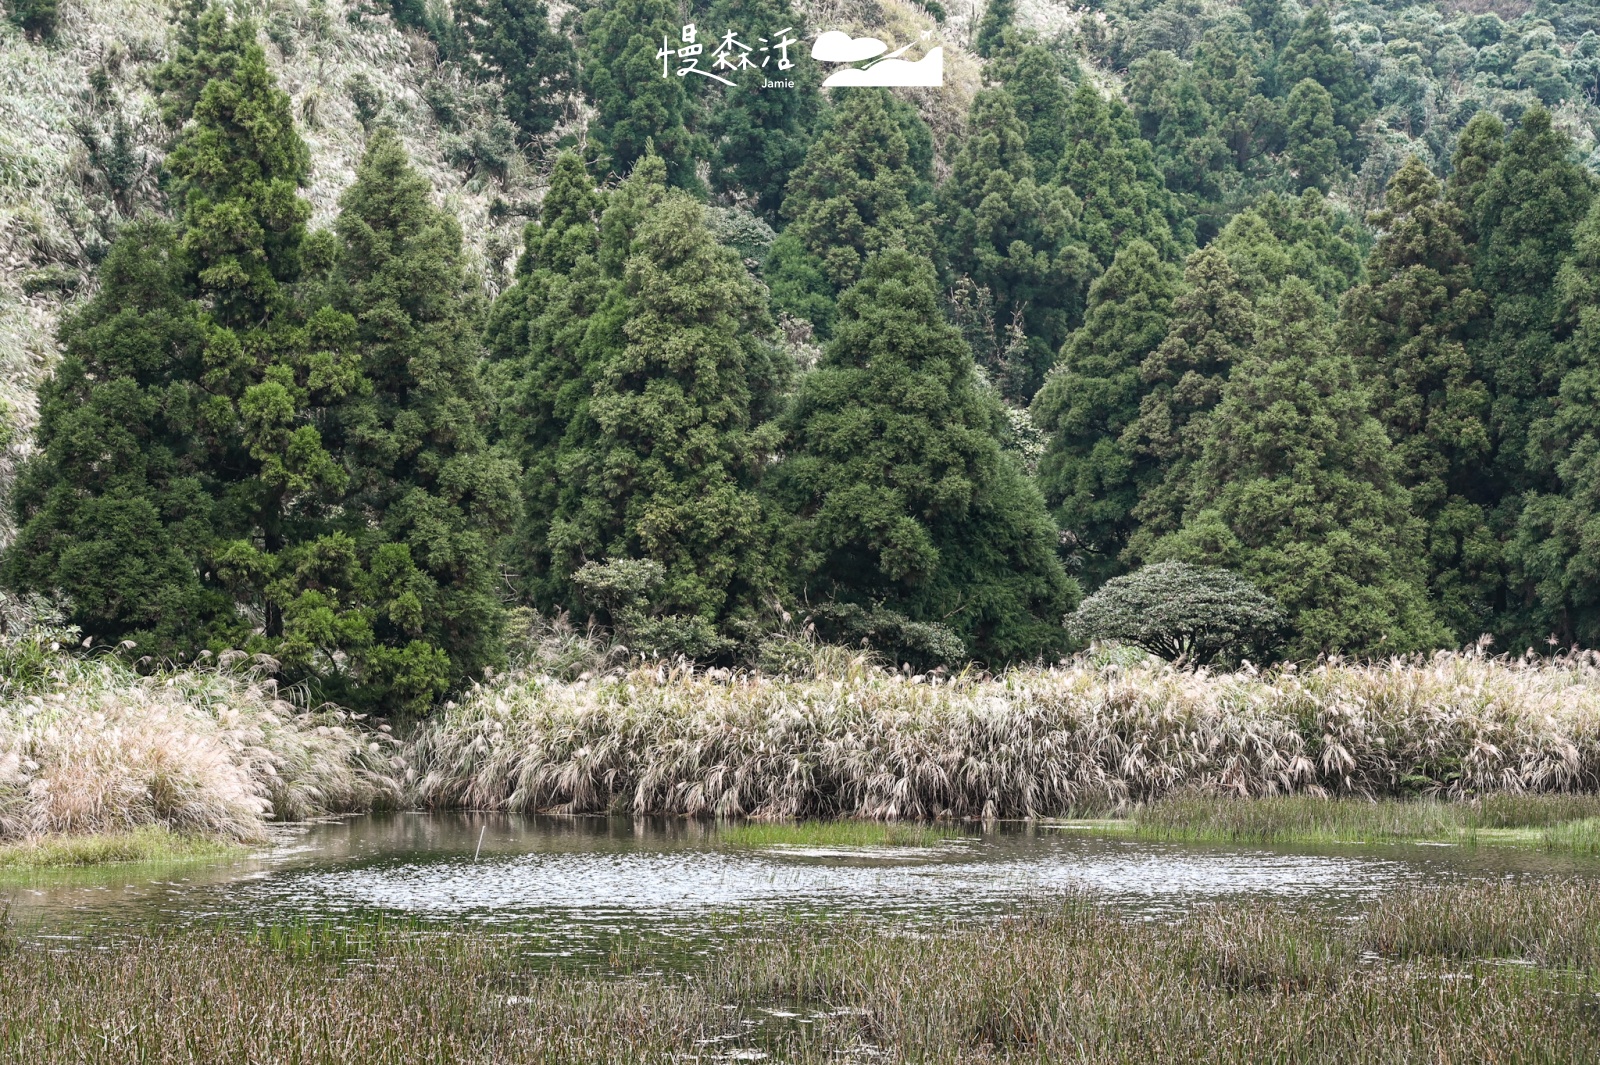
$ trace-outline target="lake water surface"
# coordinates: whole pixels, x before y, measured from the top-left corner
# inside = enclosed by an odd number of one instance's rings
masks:
[[[1097,836],[1078,828],[1004,825],[924,847],[841,848],[745,847],[723,840],[714,826],[683,822],[410,813],[279,827],[275,844],[248,858],[162,867],[136,866],[55,873],[0,887],[0,899],[9,898],[19,931],[31,938],[95,938],[148,928],[190,925],[249,927],[284,921],[351,923],[381,915],[433,926],[484,925],[527,936],[542,954],[578,959],[599,957],[621,942],[653,941],[693,950],[733,932],[743,921],[777,916],[945,921],[992,918],[1075,891],[1088,891],[1135,916],[1163,918],[1212,902],[1243,899],[1295,901],[1344,913],[1397,886],[1491,878],[1600,876],[1600,863],[1507,846],[1376,845],[1309,848],[1169,844]]]

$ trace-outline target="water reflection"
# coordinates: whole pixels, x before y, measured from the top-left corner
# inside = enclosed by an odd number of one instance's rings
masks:
[[[246,860],[163,869],[103,869],[6,888],[21,930],[33,936],[96,936],[147,925],[218,924],[245,926],[279,920],[347,920],[378,913],[435,922],[512,926],[539,937],[548,953],[567,955],[603,950],[617,937],[658,936],[685,941],[716,935],[716,925],[742,914],[889,915],[912,919],[984,918],[1077,889],[1088,889],[1137,915],[1167,916],[1209,901],[1242,897],[1297,899],[1338,910],[1351,909],[1394,885],[1488,877],[1600,874],[1600,864],[1507,847],[1382,846],[1310,849],[1176,845],[1114,839],[1036,826],[1005,826],[918,848],[745,848],[725,845],[714,826],[673,821],[532,818],[455,814],[401,814],[280,829],[276,845]]]

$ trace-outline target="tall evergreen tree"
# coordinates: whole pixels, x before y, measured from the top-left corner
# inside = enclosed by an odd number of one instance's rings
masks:
[[[1474,260],[1474,282],[1489,298],[1487,335],[1472,353],[1492,390],[1492,422],[1496,449],[1493,472],[1503,499],[1514,500],[1522,491],[1553,489],[1553,470],[1547,458],[1530,447],[1530,426],[1546,415],[1560,387],[1560,364],[1555,355],[1557,321],[1556,278],[1571,247],[1573,233],[1594,199],[1594,178],[1569,158],[1571,139],[1551,126],[1549,112],[1534,108],[1506,142],[1501,157],[1474,191],[1478,243]]]
[[[1290,94],[1287,103],[1286,160],[1300,188],[1315,188],[1326,192],[1338,166],[1338,149],[1332,97],[1322,86],[1309,77],[1297,84]]]
[[[106,295],[63,329],[69,353],[50,393],[59,410],[47,419],[38,464],[55,484],[47,492],[42,474],[18,497],[24,529],[8,563],[11,577],[21,586],[61,590],[79,602],[75,621],[90,635],[113,643],[137,632],[153,636],[157,653],[186,653],[229,644],[276,652],[285,637],[285,603],[294,593],[282,584],[348,480],[317,428],[357,382],[348,348],[354,323],[332,310],[305,315],[294,300],[309,205],[296,194],[309,169],[308,151],[294,129],[288,97],[275,87],[249,26],[242,31],[201,34],[198,47],[243,52],[227,62],[209,54],[193,58],[193,69],[228,69],[200,91],[191,122],[168,158],[183,219],[174,235],[161,227],[135,226],[113,258]],[[92,579],[81,563],[104,537],[126,537],[132,557]],[[118,416],[116,454],[83,451],[85,425]],[[158,622],[128,597],[140,594],[184,607]],[[115,511],[116,522],[92,532],[84,522]],[[67,541],[87,531],[89,542],[73,548]]]
[[[1095,586],[1121,571],[1120,555],[1134,529],[1133,512],[1141,492],[1153,478],[1153,466],[1128,450],[1121,437],[1139,415],[1144,388],[1140,367],[1166,336],[1172,304],[1179,288],[1179,273],[1146,242],[1136,240],[1122,249],[1108,270],[1092,285],[1088,316],[1063,349],[1057,366],[1033,401],[1034,422],[1050,435],[1050,446],[1040,463],[1039,481],[1061,527],[1072,534],[1086,557],[1084,574]]]
[[[733,87],[707,86],[710,99],[705,129],[715,149],[711,161],[711,186],[718,193],[743,193],[754,198],[756,209],[776,222],[788,179],[803,163],[813,124],[827,103],[821,95],[821,65],[802,60],[782,76],[793,81],[793,89],[763,91],[763,82],[779,73],[753,59],[747,67],[739,63],[740,49],[730,43],[728,51],[735,69],[720,69],[719,75],[735,83]],[[754,47],[751,35],[768,36],[787,26],[795,38],[806,38],[804,20],[786,0],[715,0],[705,18],[705,26],[745,32],[739,42]],[[715,51],[716,45],[708,45],[707,54]]]
[[[1532,424],[1531,444],[1555,466],[1556,487],[1525,496],[1514,536],[1508,545],[1519,593],[1511,604],[1514,632],[1530,645],[1542,634],[1563,644],[1593,647],[1600,641],[1600,205],[1593,206],[1575,234],[1573,254],[1561,268],[1556,285],[1561,322],[1571,333],[1556,349],[1563,372],[1557,399],[1549,413]]]
[[[1007,29],[1014,24],[1016,4],[1014,0],[989,0],[979,24],[973,48],[977,55],[985,59],[993,57],[1000,49]]]
[[[1082,316],[1082,309],[1068,302],[1087,285],[1092,265],[1081,246],[1070,241],[1073,223],[1058,189],[1037,184],[1021,126],[1006,90],[980,89],[969,115],[967,132],[952,162],[950,175],[940,190],[941,237],[948,270],[953,278],[966,277],[992,294],[996,323],[1023,322],[1027,345],[1004,366],[995,367],[1002,392],[1013,400],[1030,401],[1068,332],[1069,321]]]
[[[1159,472],[1142,491],[1132,514],[1138,523],[1125,554],[1130,561],[1146,559],[1155,541],[1180,529],[1189,488],[1207,433],[1207,419],[1220,400],[1229,375],[1253,348],[1262,323],[1223,250],[1214,245],[1192,254],[1185,268],[1183,293],[1174,301],[1166,336],[1139,368],[1143,389],[1138,416],[1123,433],[1121,446],[1141,462],[1157,467]]]
[[[1075,64],[1064,69],[1062,59],[1048,48],[1032,39],[1014,38],[986,65],[986,74],[990,81],[1003,86],[1012,98],[1017,115],[1024,128],[1025,146],[1033,162],[1036,177],[1043,182],[1051,178],[1066,148],[1071,100],[1067,90],[1067,82],[1076,78]]]
[[[132,640],[139,654],[174,656],[203,650],[213,639],[231,646],[243,645],[249,630],[233,609],[233,600],[209,576],[204,555],[225,519],[213,495],[206,444],[197,433],[204,396],[195,385],[204,368],[207,328],[199,307],[188,298],[189,270],[177,235],[170,225],[146,221],[125,227],[102,265],[96,297],[62,324],[63,359],[41,390],[37,450],[20,468],[12,497],[19,531],[5,555],[4,580],[15,590],[70,596],[72,623],[100,644]]]
[[[1103,100],[1091,85],[1081,85],[1073,96],[1068,117],[1067,142],[1056,176],[1058,183],[1073,193],[1079,204],[1079,235],[1101,271],[1109,267],[1118,250],[1135,240],[1145,240],[1168,262],[1180,258],[1186,245],[1192,245],[1192,223],[1184,218],[1155,165],[1148,144],[1140,137],[1130,112],[1120,100]]]
[[[354,550],[350,590],[317,589],[316,606],[328,617],[340,590],[358,607],[360,636],[337,643],[362,669],[356,680],[399,704],[417,710],[501,657],[495,541],[515,514],[515,479],[511,464],[490,455],[485,434],[488,406],[477,379],[478,351],[458,223],[432,203],[429,182],[413,168],[393,130],[381,129],[372,138],[353,185],[343,196],[337,230],[341,245],[334,283],[338,308],[354,317],[363,381],[339,411],[340,441],[350,480],[335,528]]]
[[[1384,232],[1368,260],[1368,281],[1348,293],[1341,316],[1340,348],[1351,353],[1373,399],[1373,409],[1395,446],[1398,473],[1427,527],[1431,590],[1442,619],[1464,640],[1492,629],[1491,611],[1497,595],[1499,552],[1485,509],[1493,504],[1481,473],[1490,456],[1489,391],[1469,359],[1464,341],[1484,299],[1474,290],[1461,210],[1443,196],[1440,184],[1420,160],[1412,156],[1390,182],[1384,211],[1372,219]]]
[[[458,0],[454,6],[457,23],[462,27],[469,60],[478,75],[496,78],[504,88],[505,113],[525,139],[548,133],[564,115],[575,86],[576,60],[570,39],[550,25],[548,8],[544,0]]]
[[[1267,194],[1233,218],[1213,244],[1226,255],[1243,291],[1254,301],[1268,295],[1291,276],[1306,281],[1320,299],[1331,304],[1361,277],[1363,267],[1354,219],[1335,211],[1320,193],[1310,188],[1297,199]]]
[[[1394,460],[1381,425],[1371,415],[1351,359],[1335,351],[1324,306],[1304,281],[1291,277],[1263,307],[1257,347],[1231,372],[1220,403],[1207,421],[1207,436],[1193,474],[1184,528],[1155,544],[1152,557],[1224,566],[1249,578],[1284,607],[1294,631],[1288,653],[1304,659],[1325,651],[1359,654],[1402,653],[1436,646],[1448,639],[1426,601],[1421,522],[1410,513],[1410,496],[1395,480]]]
[[[917,193],[922,184],[913,157],[914,143],[906,137],[898,107],[885,90],[852,89],[838,106],[827,129],[809,147],[804,164],[790,181],[782,212],[791,222],[772,247],[766,273],[776,307],[812,320],[826,336],[836,294],[856,280],[864,260],[875,251],[900,246],[922,255],[931,254],[935,242],[926,212],[918,208]]]
[[[790,418],[789,456],[778,469],[775,493],[798,518],[801,593],[808,602],[830,600],[896,614],[915,623],[948,625],[964,640],[970,653],[990,663],[1030,658],[1062,646],[1061,616],[1077,596],[1056,555],[1056,534],[1035,488],[995,440],[1004,415],[996,398],[979,386],[967,346],[939,312],[933,269],[905,250],[890,249],[869,257],[860,280],[841,296],[839,327],[821,366],[804,378]]]
[[[573,506],[578,489],[566,482],[560,472],[583,453],[596,431],[588,412],[598,372],[597,360],[586,342],[589,324],[617,280],[604,274],[599,263],[599,220],[606,204],[575,153],[567,152],[558,158],[537,224],[529,226],[515,282],[495,301],[485,333],[491,361],[488,376],[499,403],[498,436],[523,473],[522,490],[523,513],[509,542],[509,561],[524,594],[545,609],[568,603],[570,569],[558,564],[551,552],[548,533],[559,510]]]
[[[586,560],[645,559],[661,564],[666,579],[653,606],[672,613],[719,623],[752,610],[773,583],[762,508],[754,490],[766,447],[757,423],[769,412],[782,377],[778,353],[763,339],[771,329],[762,294],[733,253],[719,246],[704,223],[703,209],[684,193],[667,191],[663,161],[648,155],[611,199],[601,222],[600,264],[617,279],[586,325],[583,356],[593,383],[583,424],[568,429],[568,455],[554,472],[562,486],[546,537],[554,574],[569,578]]]
[[[1279,58],[1279,74],[1284,87],[1297,86],[1305,79],[1311,79],[1329,93],[1333,112],[1334,136],[1340,157],[1347,165],[1358,165],[1364,152],[1359,129],[1372,114],[1374,107],[1368,83],[1349,48],[1336,39],[1326,5],[1315,6],[1291,37]]]
[[[649,143],[664,162],[670,184],[691,189],[698,185],[694,163],[704,154],[700,140],[691,127],[693,109],[675,56],[669,58],[667,67],[657,55],[663,47],[679,48],[682,29],[676,7],[663,0],[604,0],[583,14],[579,51],[581,87],[597,113],[589,128],[591,149],[600,173],[627,174],[646,153]]]

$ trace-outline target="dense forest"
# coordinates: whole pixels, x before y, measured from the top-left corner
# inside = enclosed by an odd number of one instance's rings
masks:
[[[748,665],[775,639],[867,643],[895,663],[996,666],[1069,653],[1078,637],[1062,622],[1087,594],[1143,567],[1176,562],[1230,570],[1281,611],[1283,656],[1404,654],[1492,639],[1500,649],[1600,644],[1600,151],[1600,9],[1582,3],[1404,4],[1113,0],[1083,9],[993,1],[981,12],[873,1],[847,8],[764,0],[601,0],[554,12],[540,0],[324,4],[189,6],[172,10],[163,47],[87,69],[76,109],[75,235],[66,251],[37,239],[7,280],[56,314],[59,356],[38,390],[36,423],[11,399],[12,535],[0,574],[12,592],[62,601],[86,642],[171,661],[242,647],[343,705],[420,712],[504,662],[533,614],[595,619],[636,652]],[[798,61],[779,90],[754,63],[717,81],[665,76],[659,51],[689,24],[755,37],[785,26],[802,43],[833,27],[939,41],[952,53],[943,89],[822,88],[817,65]],[[362,69],[290,96],[275,71],[318,40],[360,40],[373,23],[428,58],[418,94],[389,93]],[[69,0],[10,0],[7,55],[61,54],[77,13]],[[319,146],[339,114],[353,115],[360,157],[334,195],[315,193]],[[473,238],[419,150],[443,160],[499,232],[525,225],[519,247]],[[16,165],[12,190],[42,188]]]

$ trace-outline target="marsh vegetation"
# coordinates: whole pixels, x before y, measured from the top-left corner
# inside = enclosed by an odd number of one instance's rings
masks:
[[[515,937],[482,933],[440,935],[398,925],[336,935],[302,927],[241,934],[219,931],[138,937],[106,946],[22,951],[7,959],[8,994],[0,999],[0,1054],[29,1062],[277,1061],[362,1063],[728,1060],[761,1052],[783,1061],[1074,1061],[1357,1062],[1437,1060],[1581,1061],[1600,1055],[1600,899],[1584,884],[1548,883],[1402,892],[1378,902],[1357,920],[1336,922],[1314,913],[1258,905],[1214,907],[1177,922],[1131,922],[1077,895],[995,924],[936,927],[783,921],[753,924],[728,948],[663,973],[618,951],[605,971],[562,970],[526,951]]]

